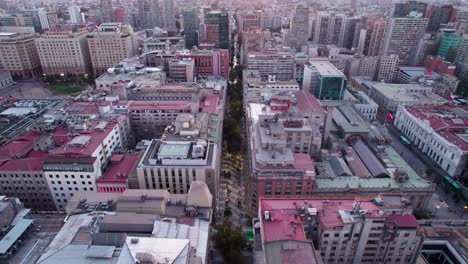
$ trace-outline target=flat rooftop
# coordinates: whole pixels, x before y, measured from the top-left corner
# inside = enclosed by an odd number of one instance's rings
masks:
[[[319,73],[321,76],[330,77],[341,77],[345,78],[345,75],[332,64],[331,62],[327,61],[309,61],[310,65],[314,67]]]

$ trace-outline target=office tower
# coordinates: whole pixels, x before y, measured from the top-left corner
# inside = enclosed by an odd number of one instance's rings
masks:
[[[163,23],[159,26],[163,28],[169,32],[175,32],[177,31],[175,21],[175,19],[174,0],[161,0],[165,2],[162,3],[163,6],[162,11],[163,9],[162,17],[163,17],[162,21]]]
[[[326,60],[321,61],[310,61],[309,65],[305,65],[304,72],[303,89],[315,95],[316,98],[320,100],[342,100],[343,98],[346,85],[346,78],[344,74],[340,71],[332,64]]]
[[[307,45],[308,41],[309,23],[309,8],[301,5],[295,7],[296,8],[290,24],[290,28],[287,32],[284,37],[284,42],[283,40],[284,45],[294,48],[300,52],[302,46]]]
[[[73,30],[65,29],[57,29],[47,31],[35,40],[44,74],[57,74],[64,75],[69,74],[79,76],[91,73],[92,66],[87,39],[87,31],[85,27],[80,29]]]
[[[383,39],[386,26],[386,21],[382,19],[378,18],[380,19],[369,21],[368,21],[366,29],[366,38],[364,48],[364,55],[371,56],[376,56],[380,55],[380,50]]]
[[[394,7],[392,17],[396,18],[415,17],[421,18],[425,17],[426,10],[427,8],[427,4],[422,2],[414,1],[409,1],[405,3],[396,3]]]
[[[247,70],[255,70],[259,71],[262,80],[268,80],[270,75],[276,76],[276,80],[281,81],[288,81],[294,79],[294,55],[288,52],[280,51],[273,49],[270,49],[259,52],[252,52],[248,54],[247,61]]]
[[[114,12],[113,8],[113,4],[112,0],[101,0],[100,6],[101,4],[101,10],[103,17],[103,22],[112,22],[113,20],[113,12]]]
[[[346,22],[346,15],[342,14],[338,14],[325,12],[318,12],[316,22],[315,35],[314,40],[316,44],[329,45],[333,45],[342,46],[343,42]]]
[[[78,6],[70,6],[68,9],[70,17],[70,20],[72,24],[82,24],[83,22],[81,11],[81,8]]]
[[[419,17],[406,17],[404,18],[390,18],[387,23],[385,30],[381,48],[381,55],[388,56],[392,54],[399,55],[400,65],[415,65],[418,60],[417,57],[418,46],[425,33],[428,19]]]
[[[38,78],[41,74],[41,66],[38,53],[36,47],[34,40],[39,35],[26,33],[0,33],[0,69],[9,71],[14,78],[23,79]]]
[[[159,22],[160,14],[160,10],[158,2],[158,0],[138,0],[137,4],[138,12],[138,27],[141,29],[150,29],[155,27],[160,24]]]
[[[229,17],[228,13],[223,13],[219,11],[212,11],[207,14],[205,19],[206,29],[206,43],[210,43],[215,45],[215,48],[224,49],[229,49],[229,39],[230,35],[229,26]]]
[[[389,83],[395,81],[398,70],[399,63],[399,59],[397,55],[391,55],[389,56],[382,56],[379,58],[377,75],[375,79],[376,81]]]
[[[229,50],[225,49],[217,50],[219,49],[211,50],[198,50],[193,49],[188,53],[176,54],[174,58],[181,59],[190,59],[194,60],[195,66],[195,71],[196,75],[201,76],[222,76],[227,79],[229,74]]]
[[[133,30],[131,26],[127,25],[122,26],[122,24],[113,22],[114,23],[104,23],[100,25],[99,29],[92,32],[87,35],[87,39],[92,65],[94,75],[97,76],[105,72],[109,68],[123,60],[123,59],[131,57],[137,53],[137,46],[133,34]]]
[[[251,28],[261,28],[262,26],[262,12],[260,11],[255,11],[253,12],[243,12],[239,14],[239,32],[241,33],[247,31]]]
[[[439,48],[436,55],[445,59],[448,55],[452,61],[455,57],[457,48],[458,48],[462,39],[462,36],[456,33],[455,30],[446,29],[446,31],[444,28],[441,38]]]
[[[460,79],[459,90],[463,95],[467,95],[468,93],[468,34],[464,34],[462,40],[461,40],[455,60],[456,68],[455,75]]]
[[[430,7],[428,12],[427,17],[429,20],[427,30],[427,32],[437,32],[440,28],[442,24],[446,24],[455,20],[455,14],[456,14],[455,10],[452,5],[443,5],[441,6],[432,6]]]
[[[356,28],[361,19],[359,18],[347,18],[345,24],[345,28],[342,42],[340,46],[345,48],[350,49],[352,48],[355,41],[356,32]],[[357,46],[357,40],[356,42],[356,48]]]
[[[263,29],[278,30],[281,28],[282,21],[282,17],[278,15],[265,13],[262,13],[262,17],[261,19],[262,23],[262,27]]]
[[[41,25],[37,10],[11,10],[6,14],[0,17],[0,24],[4,26],[19,26],[34,27],[34,31],[36,32],[40,32],[42,28]]]
[[[186,48],[191,49],[195,46],[198,46],[199,42],[199,29],[198,10],[195,8],[186,8],[183,12],[183,30],[185,37]]]
[[[241,60],[240,64],[247,64],[247,58],[249,53],[252,52],[258,52],[264,49],[265,47],[266,42],[270,39],[270,32],[268,31],[263,31],[259,28],[251,28],[248,30],[243,32],[243,35],[242,39],[243,39],[241,48],[242,52]]]
[[[125,9],[126,8],[120,7],[116,7],[115,9],[114,7],[114,11],[113,18],[114,16],[114,21],[120,23],[124,23],[125,19],[125,14],[126,16]]]
[[[58,15],[57,17],[57,12],[52,10],[46,10],[43,8],[39,8],[38,10],[38,14],[41,26],[43,30],[47,29],[51,29],[56,28],[59,24]]]

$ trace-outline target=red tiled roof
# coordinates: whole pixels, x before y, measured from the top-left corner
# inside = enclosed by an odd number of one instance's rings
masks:
[[[303,154],[295,153],[293,154],[294,160],[294,167],[298,169],[314,170],[315,172],[315,166],[313,161],[308,154]]]
[[[17,135],[0,147],[0,160],[7,160],[12,159],[15,155],[29,151],[33,148],[34,141],[40,137],[40,134],[34,131],[30,131],[23,135]]]
[[[302,112],[307,111],[313,110],[315,111],[324,112],[324,110],[322,106],[315,96],[310,93],[311,92],[303,91],[303,90],[296,93],[297,106],[298,110]]]
[[[172,110],[172,109],[177,110],[191,110],[191,102],[187,101],[134,101],[130,103],[129,108],[131,110],[163,110],[167,109]]]
[[[72,146],[65,144],[63,144],[49,152],[50,154],[55,155],[69,154],[91,156],[96,149],[100,144],[104,144],[103,142],[106,137],[110,134],[117,125],[117,123],[113,122],[108,122],[107,127],[103,130],[94,129],[99,122],[95,122],[91,124],[91,129],[83,131],[79,131],[81,136],[90,136],[89,143],[85,146]],[[68,142],[74,138],[70,138],[67,142]],[[64,139],[62,133],[61,139]]]
[[[207,113],[213,114],[216,113],[217,106],[219,101],[219,97],[217,96],[207,96],[202,104],[202,112]]]
[[[410,214],[411,215],[391,215],[387,218],[389,222],[393,221],[398,227],[403,228],[417,228],[420,226],[419,225],[414,215]]]
[[[56,145],[60,146],[68,142],[69,140],[68,134],[68,130],[67,129],[62,127],[58,127],[52,134]]]
[[[457,134],[467,134],[464,132],[468,127],[468,110],[468,106],[457,106],[449,104],[437,106],[409,106],[405,107],[408,112],[419,120],[427,120],[432,129],[448,141],[459,147],[464,151],[468,151],[468,143],[458,136]]]
[[[5,162],[0,168],[1,171],[42,171],[42,167],[46,158],[47,158],[48,154],[44,152],[34,151],[30,151],[28,155],[20,159],[12,159],[8,161]]]
[[[112,155],[110,159],[111,163],[109,167],[105,172],[102,177],[96,180],[97,183],[110,182],[108,181],[115,182],[126,182],[129,175],[132,171],[136,165],[138,161],[138,154],[132,155]]]

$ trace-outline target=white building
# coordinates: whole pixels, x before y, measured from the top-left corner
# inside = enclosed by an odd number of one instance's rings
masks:
[[[440,106],[411,106],[413,107],[398,106],[398,108],[394,123],[397,128],[405,134],[408,139],[419,149],[432,159],[451,176],[458,176],[463,177],[468,175],[466,165],[468,161],[468,133],[466,132],[468,127],[468,106],[461,106],[444,105]]]
[[[70,17],[70,20],[72,24],[82,24],[83,22],[81,11],[80,7],[78,6],[70,6],[68,9]]]
[[[54,133],[54,137],[59,138],[67,137],[68,142],[55,142],[59,146],[49,152],[49,156],[44,163],[43,167],[44,171],[44,175],[47,180],[55,205],[58,210],[64,210],[67,203],[76,191],[97,192],[96,179],[102,176],[104,170],[107,164],[108,159],[117,148],[122,148],[119,126],[117,122],[100,121],[94,123],[90,127],[85,123],[78,125],[74,128],[73,137],[68,141],[69,132],[64,129],[57,129]],[[77,130],[78,127],[82,129]]]

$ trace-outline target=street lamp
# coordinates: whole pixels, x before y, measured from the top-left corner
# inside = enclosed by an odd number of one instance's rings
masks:
[[[440,205],[436,205],[436,208],[433,214],[433,217],[435,217],[438,209],[440,208]]]

